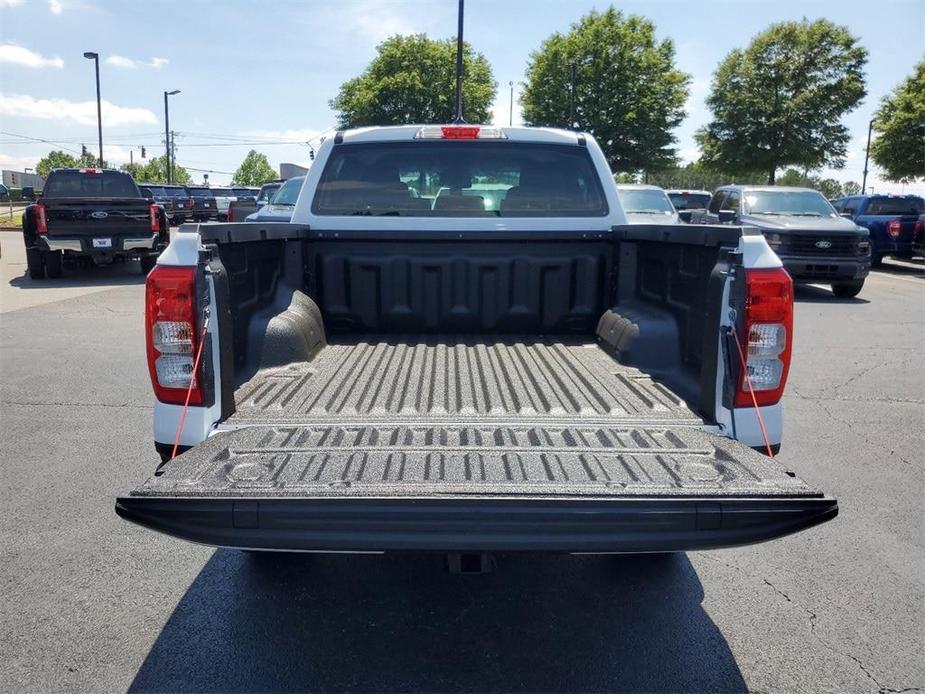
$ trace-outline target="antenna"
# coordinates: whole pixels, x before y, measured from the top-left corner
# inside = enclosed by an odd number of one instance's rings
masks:
[[[456,60],[456,111],[454,124],[460,124],[466,122],[463,116],[463,99],[462,94],[463,72],[463,37],[464,15],[464,0],[459,0],[458,9],[457,53]]]

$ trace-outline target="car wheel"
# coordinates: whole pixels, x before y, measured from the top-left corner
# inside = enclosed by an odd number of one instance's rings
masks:
[[[143,275],[147,276],[155,266],[157,261],[157,257],[153,255],[145,255],[140,257],[140,265],[141,271]]]
[[[51,279],[56,279],[61,277],[63,273],[63,253],[60,251],[47,252],[44,259],[47,277]]]
[[[871,266],[874,268],[878,268],[882,266],[884,257],[883,254],[873,254],[871,257]]]
[[[833,294],[837,297],[842,298],[853,298],[859,294],[864,285],[864,279],[850,282],[833,284],[832,287]]]
[[[27,266],[30,278],[34,280],[38,280],[45,279],[46,275],[46,269],[43,256],[43,252],[38,249],[30,248],[26,250],[27,262]]]

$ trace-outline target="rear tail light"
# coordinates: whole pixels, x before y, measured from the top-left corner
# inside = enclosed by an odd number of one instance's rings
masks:
[[[896,239],[900,236],[901,232],[901,224],[900,220],[895,219],[888,222],[887,229],[888,233],[891,238]]]
[[[155,395],[159,401],[171,404],[185,404],[188,389],[192,383],[189,401],[191,405],[200,405],[204,401],[200,373],[194,373],[194,362],[199,342],[199,331],[195,281],[196,267],[174,267],[157,265],[148,275],[146,283],[146,335],[148,367]]]
[[[45,204],[39,203],[35,205],[36,227],[36,232],[39,234],[48,234],[47,215]]]
[[[746,270],[745,331],[746,339],[744,345],[746,363],[741,375],[735,398],[735,407],[753,406],[752,395],[749,391],[749,379],[759,406],[775,404],[780,400],[786,383],[791,358],[793,323],[793,285],[789,274],[782,268]]]
[[[925,221],[921,220],[915,222],[913,237],[915,240],[922,239],[925,234]]]
[[[194,200],[191,196],[187,201],[188,208],[191,209],[194,207]]]
[[[150,204],[149,207],[149,211],[150,225],[151,231],[156,233],[160,231],[159,216],[158,206],[155,204]]]

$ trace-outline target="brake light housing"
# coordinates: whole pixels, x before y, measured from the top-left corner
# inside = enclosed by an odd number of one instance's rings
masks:
[[[776,404],[781,399],[787,379],[791,362],[793,331],[793,281],[784,268],[752,269],[745,271],[746,290],[744,312],[744,338],[741,345],[745,355],[734,400],[736,407],[749,407],[754,404],[750,387],[759,406]]]
[[[195,359],[200,340],[199,310],[196,289],[196,267],[177,267],[157,265],[149,274],[146,281],[146,345],[149,373],[156,398],[161,402],[180,405],[185,404],[188,390],[190,405],[202,405],[204,401],[202,382],[202,364],[194,374]]]
[[[895,219],[890,221],[887,225],[887,231],[889,235],[892,239],[898,239],[901,233],[901,220]]]
[[[501,128],[488,126],[460,124],[461,125],[438,125],[421,127],[415,135],[415,139],[471,140],[482,139],[507,139]]]
[[[47,213],[45,205],[42,203],[37,203],[35,207],[36,233],[43,235],[48,234],[47,217]]]
[[[159,214],[158,206],[155,204],[149,204],[149,211],[150,227],[152,232],[156,233],[160,231]]]

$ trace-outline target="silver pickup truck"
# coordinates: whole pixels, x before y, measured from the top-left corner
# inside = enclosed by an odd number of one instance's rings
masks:
[[[479,553],[505,550],[575,552],[660,552],[731,546],[778,538],[836,517],[838,504],[771,457],[781,442],[781,404],[793,343],[792,282],[762,236],[734,226],[628,225],[604,155],[591,136],[561,130],[448,125],[371,128],[337,134],[325,142],[305,180],[290,222],[182,226],[148,278],[146,293],[147,358],[154,395],[154,440],[162,462],[150,479],[115,503],[119,516],[157,531],[205,544],[260,550],[379,552],[409,550]]]

